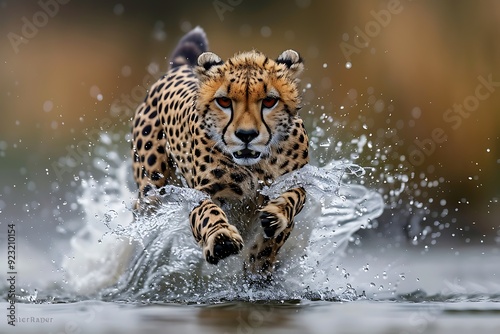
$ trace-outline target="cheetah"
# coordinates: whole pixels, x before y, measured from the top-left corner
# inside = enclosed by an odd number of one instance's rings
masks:
[[[194,239],[202,248],[204,257],[208,263],[217,264],[220,260],[240,252],[247,240],[252,222],[260,221],[258,233],[248,241],[252,246],[247,248],[243,263],[244,272],[266,278],[271,277],[275,268],[277,254],[293,230],[295,217],[303,208],[306,198],[305,190],[301,187],[290,189],[274,199],[261,195],[260,190],[271,183],[278,177],[299,169],[309,163],[309,140],[302,120],[298,114],[300,108],[299,77],[305,65],[296,50],[286,50],[274,60],[257,51],[241,52],[224,61],[216,54],[208,51],[208,42],[204,30],[197,26],[180,40],[171,57],[169,71],[151,87],[143,103],[139,105],[133,118],[132,137],[132,152],[134,177],[139,190],[138,208],[145,203],[159,203],[158,194],[165,185],[184,185],[198,190],[209,196],[191,211],[188,218]]]

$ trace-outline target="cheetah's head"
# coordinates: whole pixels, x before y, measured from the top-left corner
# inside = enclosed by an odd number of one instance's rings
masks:
[[[197,101],[197,109],[203,120],[204,127],[208,134],[224,152],[232,157],[235,162],[241,165],[253,165],[268,156],[273,146],[288,138],[288,133],[299,108],[300,99],[298,87],[298,77],[303,69],[303,63],[298,53],[292,50],[286,50],[275,60],[270,59],[261,53],[256,51],[241,53],[236,55],[224,62],[219,56],[210,52],[205,52],[199,56],[196,72],[200,80]]]

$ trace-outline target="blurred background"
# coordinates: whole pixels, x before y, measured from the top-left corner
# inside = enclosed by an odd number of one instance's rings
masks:
[[[440,240],[461,245],[500,244],[500,2],[495,0],[459,1],[394,0],[388,1],[329,1],[307,0],[282,1],[238,0],[202,1],[97,1],[60,0],[16,1],[0,0],[0,223],[18,223],[21,239],[43,245],[70,218],[76,216],[81,208],[76,202],[79,180],[101,171],[94,158],[98,141],[115,141],[114,151],[124,161],[128,161],[127,133],[133,112],[151,84],[167,70],[167,60],[179,38],[197,25],[203,26],[209,38],[210,48],[224,59],[239,51],[257,49],[273,57],[289,47],[299,51],[307,64],[301,83],[304,90],[302,115],[313,140],[313,157],[318,165],[335,160],[348,160],[374,169],[361,181],[383,193],[388,207],[385,214],[365,237],[375,236],[405,244],[434,244]]]

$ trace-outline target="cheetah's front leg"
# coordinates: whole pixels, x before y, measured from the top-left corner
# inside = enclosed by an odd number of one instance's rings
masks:
[[[294,221],[294,217],[302,210],[306,198],[306,194],[304,188],[294,188],[284,193],[279,197],[268,202],[261,210],[260,218],[264,233],[258,235],[254,245],[251,249],[247,263],[245,263],[245,269],[266,278],[270,276],[273,270],[277,254],[279,250],[285,242],[293,229]]]
[[[199,206],[192,210],[190,214],[191,229],[196,241],[202,246],[206,261],[212,264],[217,264],[219,260],[223,259],[231,255],[239,253],[243,246],[243,241],[236,227],[228,223],[227,217],[221,208],[211,201],[207,199],[202,202]]]
[[[302,188],[295,188],[284,193],[280,196],[270,201],[262,208],[260,217],[262,226],[264,230],[265,237],[270,238],[276,237],[286,229],[292,223],[294,218],[302,209],[304,205],[306,196],[305,190]]]

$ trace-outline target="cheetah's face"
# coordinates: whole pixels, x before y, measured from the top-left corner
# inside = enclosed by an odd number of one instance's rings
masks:
[[[200,84],[198,92],[197,107],[203,118],[203,123],[208,134],[224,152],[232,157],[235,162],[241,165],[252,165],[269,155],[271,148],[287,137],[288,132],[292,123],[292,118],[297,115],[300,99],[298,91],[298,76],[303,69],[303,65],[298,53],[292,50],[287,50],[280,55],[276,61],[270,59],[256,51],[239,54],[224,62],[216,55],[209,52],[202,54],[199,58],[197,72],[200,79]]]

